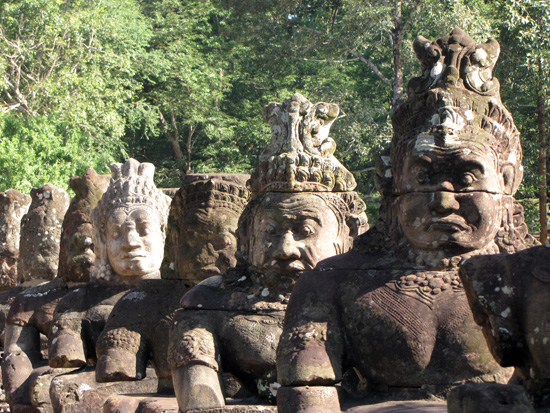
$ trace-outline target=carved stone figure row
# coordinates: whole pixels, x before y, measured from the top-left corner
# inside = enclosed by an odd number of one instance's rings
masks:
[[[111,182],[91,171],[70,181],[76,195],[65,215],[69,197],[49,185],[33,192],[30,212],[22,219],[19,277],[24,288],[39,280],[49,281],[16,293],[7,318],[3,379],[12,411],[61,411],[68,398],[81,405],[80,411],[100,411],[107,392],[139,392],[139,381],[154,375],[157,393],[175,393],[180,411],[231,410],[226,404],[249,398],[237,411],[259,411],[258,404],[273,403],[276,397],[279,412],[338,412],[345,407],[346,395],[337,393],[336,384],[349,393],[366,395],[365,404],[381,398],[419,398],[443,394],[463,382],[490,381],[506,383],[513,372],[498,365],[515,365],[535,398],[543,401],[547,392],[545,318],[522,306],[548,278],[532,261],[545,259],[543,247],[514,255],[471,258],[462,270],[476,321],[482,324],[489,346],[474,321],[457,268],[464,259],[485,254],[514,253],[536,244],[527,232],[521,207],[513,198],[522,178],[520,135],[500,99],[498,80],[491,75],[500,50],[495,40],[480,45],[459,29],[433,42],[419,36],[413,44],[422,66],[422,76],[409,81],[408,98],[393,113],[394,134],[390,149],[380,156],[378,182],[383,201],[379,221],[369,231],[364,204],[355,191],[354,176],[334,157],[335,143],[328,131],[341,112],[335,103],[312,103],[300,94],[263,108],[273,134],[251,176],[215,174],[188,175],[172,200],[153,184],[154,165],[133,160],[111,166]],[[137,396],[109,399],[104,411],[135,411],[147,401]],[[6,237],[1,248],[11,275],[17,251]],[[85,408],[80,384],[89,387],[90,373],[98,380]],[[536,283],[514,281],[514,275],[525,270],[533,272]],[[66,386],[58,369],[76,369],[88,366],[86,372],[71,374]],[[17,199],[16,213],[5,214],[5,221],[21,216],[26,203]],[[34,220],[51,225],[51,229],[27,229]],[[489,293],[499,290],[506,297],[488,301]],[[118,381],[135,382],[135,386],[107,387]],[[46,362],[39,334],[48,338]],[[544,307],[543,296],[530,303]],[[59,198],[64,206],[47,207]],[[50,388],[48,396],[38,388]]]

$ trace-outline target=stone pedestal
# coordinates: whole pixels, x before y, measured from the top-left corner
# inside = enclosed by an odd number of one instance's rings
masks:
[[[103,413],[103,406],[106,400],[114,394],[120,394],[153,393],[157,391],[157,378],[153,369],[147,369],[147,378],[137,381],[132,381],[105,383],[97,383],[95,380],[95,372],[93,368],[87,368],[77,373],[59,375],[52,380],[50,391],[51,401],[54,411],[60,413]]]

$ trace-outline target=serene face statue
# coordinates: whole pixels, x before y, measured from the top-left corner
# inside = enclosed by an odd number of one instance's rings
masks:
[[[239,213],[227,208],[202,208],[189,211],[185,215],[176,262],[180,274],[199,274],[205,276],[222,274],[229,268],[236,264],[235,254],[237,247],[236,237],[235,233],[238,225]]]
[[[407,239],[412,245],[421,250],[454,249],[461,251],[472,251],[485,247],[494,239],[501,223],[502,180],[496,169],[496,162],[489,150],[477,150],[465,147],[441,148],[423,151],[412,151],[404,161],[402,177],[397,186],[398,194],[398,217],[400,225]]]
[[[324,199],[319,196],[309,193],[296,194],[280,193],[273,193],[265,197],[253,218],[253,239],[250,245],[250,262],[252,266],[261,271],[272,270],[290,272],[296,272],[313,269],[320,260],[334,255],[338,252],[339,234],[339,224],[337,218]]]
[[[133,209],[118,208],[109,216],[106,229],[108,256],[110,264],[115,273],[125,276],[140,276],[149,274],[159,269],[163,258],[164,242],[158,215],[147,207],[138,207]]]

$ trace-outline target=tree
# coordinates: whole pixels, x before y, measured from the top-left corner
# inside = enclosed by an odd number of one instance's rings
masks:
[[[540,238],[541,243],[548,243],[547,214],[547,165],[546,110],[549,100],[548,88],[550,67],[549,61],[550,49],[550,11],[548,1],[509,0],[499,2],[502,19],[502,39],[506,48],[509,62],[502,77],[508,82],[512,90],[509,97],[514,104],[515,113],[522,133],[523,146],[528,155],[535,152],[538,145],[538,177],[533,173],[537,168],[530,164],[534,158],[528,156],[526,172],[527,177],[521,190],[524,196],[529,197],[536,191],[534,183],[538,179]]]
[[[353,0],[285,0],[277,2],[250,0],[224,0],[223,4],[230,12],[229,24],[233,30],[232,35],[248,47],[254,56],[255,63],[266,70],[267,77],[252,76],[256,84],[261,78],[264,87],[275,97],[290,89],[302,92],[312,100],[330,100],[338,103],[347,116],[334,124],[333,133],[338,143],[338,155],[349,169],[353,170],[359,182],[359,191],[367,193],[374,191],[373,182],[376,156],[389,141],[392,133],[389,118],[392,109],[403,98],[405,80],[419,75],[419,65],[412,51],[412,42],[418,33],[430,38],[436,38],[451,31],[456,26],[460,26],[476,38],[483,40],[492,33],[492,5],[481,0],[439,1],[431,0],[375,1]]]
[[[125,145],[121,139],[124,133],[126,106],[141,86],[134,78],[134,62],[141,53],[149,37],[149,32],[134,0],[107,0],[100,2],[81,0],[66,1],[56,0],[16,0],[0,2],[0,52],[4,63],[0,72],[0,97],[3,151],[0,155],[0,164],[10,172],[0,179],[2,189],[8,189],[7,185],[27,191],[29,187],[42,185],[47,180],[67,188],[67,179],[72,175],[83,173],[86,168],[92,166],[100,172],[106,172],[110,162],[126,157]],[[13,158],[15,147],[27,155]],[[64,166],[57,155],[60,149],[63,153]],[[21,164],[16,168],[10,163],[14,158]],[[41,173],[26,175],[38,167]]]

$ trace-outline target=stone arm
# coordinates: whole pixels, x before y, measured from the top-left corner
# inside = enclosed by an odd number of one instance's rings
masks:
[[[135,301],[130,298],[137,292],[130,291],[117,302],[110,315],[103,331],[100,335],[96,345],[96,352],[98,359],[96,370],[96,381],[105,382],[139,380],[145,378],[149,351],[143,332],[145,321],[139,312],[138,305],[147,307],[144,303]],[[155,311],[149,307],[148,311]]]
[[[476,323],[481,326],[486,340],[493,355],[499,364],[505,367],[512,366],[522,367],[526,363],[525,351],[528,347],[522,332],[521,317],[517,308],[517,296],[521,294],[521,279],[529,276],[526,265],[519,265],[514,269],[514,263],[509,257],[520,256],[524,253],[509,255],[500,254],[472,257],[462,264],[459,273],[465,289],[466,295]]]
[[[29,377],[33,371],[33,366],[42,359],[40,351],[40,333],[34,326],[11,324],[7,324],[6,329],[6,344],[4,358],[2,365],[2,378],[7,400],[14,409],[19,405],[26,405],[30,403],[28,395],[28,381]]]
[[[218,362],[220,359],[218,338],[215,332],[216,328],[213,311],[187,310],[181,309],[175,312],[170,333],[170,343],[168,353],[168,358],[170,363],[175,392],[180,410],[184,412],[194,409],[224,407],[225,403],[221,383],[221,370]]]
[[[341,412],[336,388],[332,385],[342,380],[343,341],[337,307],[330,294],[338,288],[333,285],[326,273],[310,272],[301,276],[293,291],[286,313],[284,328],[277,351],[277,367],[278,381],[282,386],[277,391],[277,405],[280,413]]]
[[[66,295],[58,304],[55,310],[52,325],[48,339],[48,346],[49,366],[56,368],[63,368],[82,367],[87,364],[87,360],[82,333],[82,321],[84,316],[84,312],[74,306],[74,302],[79,302],[80,291],[76,291]]]

